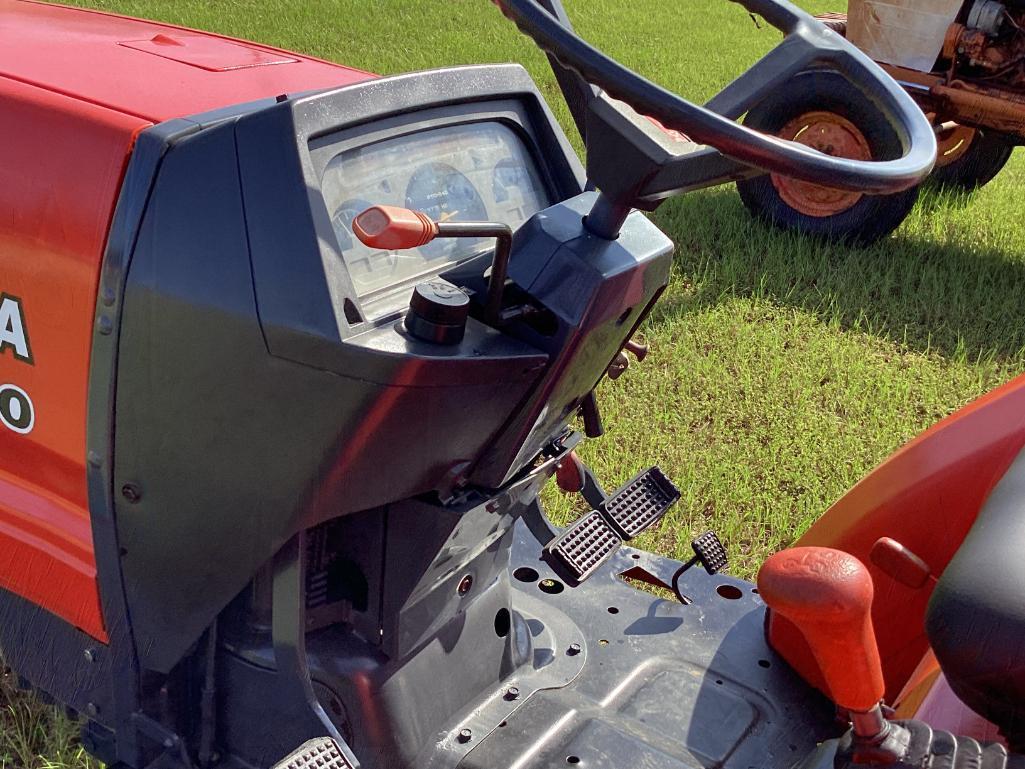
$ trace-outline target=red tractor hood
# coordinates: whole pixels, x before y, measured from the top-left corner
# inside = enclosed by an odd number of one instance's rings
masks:
[[[100,12],[23,0],[0,0],[0,76],[69,96],[153,123],[280,94],[348,85],[373,76],[368,73],[281,50],[208,33]]]

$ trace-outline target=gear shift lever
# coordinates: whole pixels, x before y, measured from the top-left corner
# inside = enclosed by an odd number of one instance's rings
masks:
[[[763,599],[772,611],[799,629],[818,664],[832,700],[851,714],[852,730],[839,739],[825,742],[801,767],[805,769],[853,769],[870,766],[880,769],[927,769],[942,766],[960,769],[1025,769],[1025,756],[1010,755],[1000,743],[982,743],[935,729],[920,720],[890,721],[884,718],[881,706],[884,684],[879,653],[871,619],[873,584],[868,570],[857,558],[842,551],[819,547],[800,547],[783,551],[767,559],[758,575],[758,588]]]
[[[837,704],[850,712],[855,736],[872,741],[881,740],[888,728],[880,707],[885,688],[878,649],[871,619],[873,584],[868,570],[857,558],[842,551],[819,547],[799,547],[779,552],[765,561],[758,575],[758,586],[761,596],[770,609],[789,620],[801,630],[825,679],[830,695]]]

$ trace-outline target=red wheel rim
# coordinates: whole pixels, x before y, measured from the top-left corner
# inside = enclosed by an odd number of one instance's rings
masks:
[[[829,155],[864,161],[872,160],[872,154],[864,134],[851,122],[838,114],[827,111],[814,111],[803,114],[786,124],[778,135],[782,138],[800,143]],[[828,217],[842,212],[852,207],[863,197],[863,193],[836,189],[779,175],[771,174],[771,181],[783,201],[792,208],[806,215],[816,217]]]

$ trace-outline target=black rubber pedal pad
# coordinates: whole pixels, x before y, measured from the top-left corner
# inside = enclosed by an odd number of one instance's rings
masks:
[[[697,559],[703,566],[708,574],[713,575],[725,568],[728,561],[725,547],[714,532],[708,531],[692,541],[691,545]]]
[[[544,558],[566,582],[574,586],[584,581],[612,555],[622,545],[622,540],[597,511],[591,511],[578,520],[546,546],[544,550]]]
[[[657,466],[640,473],[611,495],[602,506],[601,511],[608,522],[624,540],[630,540],[661,519],[668,510],[679,500],[681,493]]]
[[[340,747],[333,738],[325,736],[307,741],[296,750],[275,764],[273,769],[358,769],[359,763],[346,755],[347,751]]]

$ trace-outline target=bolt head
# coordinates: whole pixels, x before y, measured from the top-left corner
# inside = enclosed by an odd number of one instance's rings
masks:
[[[517,687],[513,686],[508,688],[504,697],[508,700],[513,700],[517,699],[520,695],[520,691]]]
[[[95,650],[91,648],[84,650],[84,657],[88,663],[93,663],[96,661],[97,656]]]
[[[458,734],[458,741],[461,743],[465,743],[469,742],[472,738],[472,731],[468,728],[463,728]]]
[[[457,589],[459,597],[467,594],[473,585],[473,576],[467,573],[460,581]]]
[[[573,643],[568,646],[567,652],[570,656],[574,656],[579,654],[582,650],[580,643]]]
[[[121,488],[122,496],[131,504],[136,504],[141,500],[142,494],[138,486],[131,483],[127,483]]]
[[[95,703],[89,702],[85,708],[85,712],[90,716],[94,717],[98,715],[100,711],[99,707]]]

